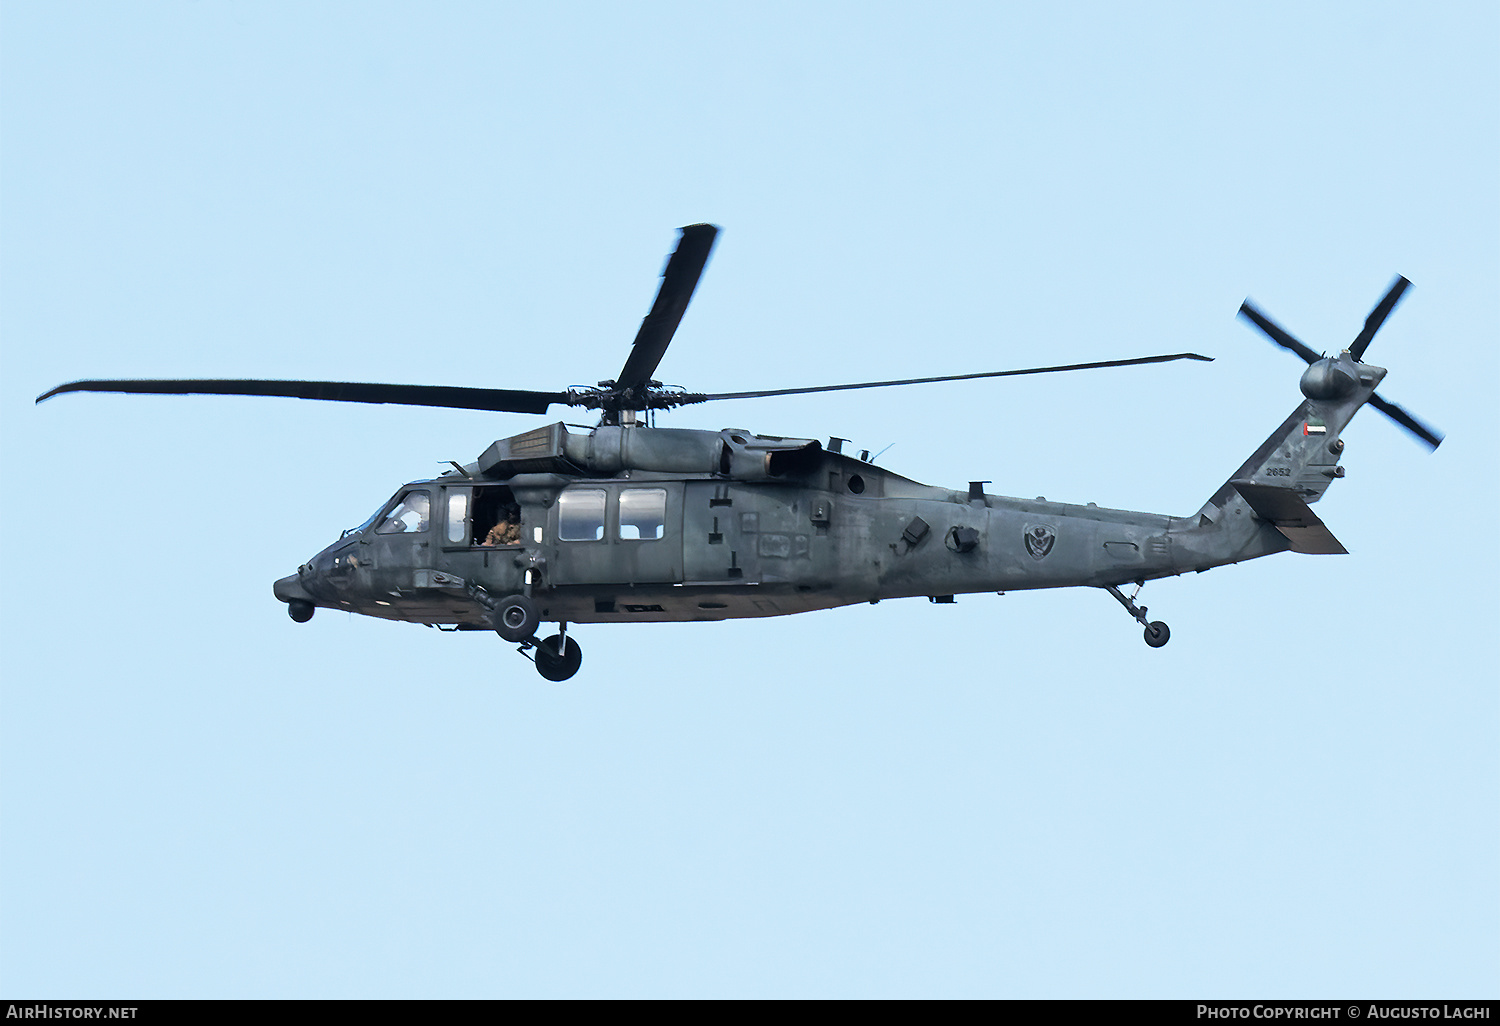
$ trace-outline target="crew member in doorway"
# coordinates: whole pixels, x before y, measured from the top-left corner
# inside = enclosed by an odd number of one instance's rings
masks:
[[[515,506],[509,506],[502,511],[500,519],[489,531],[483,543],[486,546],[510,545],[519,543],[520,537],[520,509]]]

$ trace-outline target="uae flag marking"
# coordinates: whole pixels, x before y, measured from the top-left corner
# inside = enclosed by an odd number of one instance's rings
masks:
[[[1323,435],[1327,433],[1327,429],[1324,420],[1316,418],[1309,418],[1304,424],[1304,435]]]

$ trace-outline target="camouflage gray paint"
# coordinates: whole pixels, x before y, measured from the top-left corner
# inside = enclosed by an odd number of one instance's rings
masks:
[[[274,587],[277,598],[400,620],[486,630],[493,624],[471,585],[497,597],[529,588],[545,621],[580,623],[713,620],[778,615],[895,598],[1082,586],[1106,587],[1217,567],[1291,549],[1309,552],[1344,551],[1308,508],[1339,475],[1343,428],[1386,374],[1383,369],[1353,361],[1347,353],[1333,361],[1352,376],[1346,395],[1306,399],[1194,515],[1178,517],[927,486],[807,440],[760,436],[732,428],[719,432],[604,425],[581,434],[558,423],[496,443],[468,467],[404,486],[373,521],[335,543]],[[472,521],[478,489],[507,487],[521,509],[520,542],[504,546],[479,546]],[[644,490],[663,506],[659,538],[626,537],[620,509]],[[432,514],[419,530],[381,534],[378,526],[408,492],[428,492]],[[568,540],[558,510],[581,491],[603,521],[582,540]]]
[[[494,443],[472,464],[433,480],[409,483],[366,524],[350,532],[274,587],[293,619],[305,623],[319,606],[455,629],[490,629],[530,651],[542,676],[561,681],[578,671],[582,650],[565,634],[568,622],[683,621],[778,615],[921,594],[942,602],[962,593],[1076,586],[1104,587],[1144,626],[1148,645],[1165,645],[1170,631],[1118,587],[1285,551],[1340,554],[1344,549],[1309,508],[1341,472],[1342,429],[1366,402],[1435,449],[1442,436],[1373,391],[1386,372],[1361,362],[1366,348],[1411,283],[1398,276],[1346,350],[1324,358],[1245,301],[1239,313],[1309,365],[1300,382],[1306,400],[1192,517],[1175,517],[983,494],[977,481],[962,493],[920,484],[810,440],[636,426],[639,414],[705,402],[1112,368],[1208,357],[1187,353],[941,376],[709,394],[664,385],[653,378],[714,247],[716,225],[686,225],[618,378],[559,392],[332,381],[225,379],[84,380],[57,386],[36,401],[69,392],[254,395],[541,414],[555,404],[600,410],[600,426],[579,434],[558,423]],[[559,635],[539,641],[535,632],[543,620],[560,623]]]

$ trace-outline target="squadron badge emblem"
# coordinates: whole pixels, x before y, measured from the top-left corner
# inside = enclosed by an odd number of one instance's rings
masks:
[[[1025,528],[1024,539],[1026,550],[1034,559],[1039,561],[1045,558],[1051,550],[1055,541],[1055,533],[1052,528],[1042,525],[1035,525]]]

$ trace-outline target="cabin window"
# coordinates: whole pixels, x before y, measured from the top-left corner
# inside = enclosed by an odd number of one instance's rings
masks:
[[[470,493],[468,488],[450,488],[447,493],[447,514],[446,539],[448,544],[463,545],[468,539],[468,514]]]
[[[627,540],[655,540],[663,537],[666,512],[666,490],[657,488],[625,488],[619,494],[619,538]]]
[[[601,489],[570,489],[562,492],[558,499],[558,536],[561,541],[597,541],[604,538],[606,492]]]
[[[396,506],[375,529],[377,534],[419,533],[427,530],[430,516],[430,493],[424,490],[413,490],[404,494]]]

